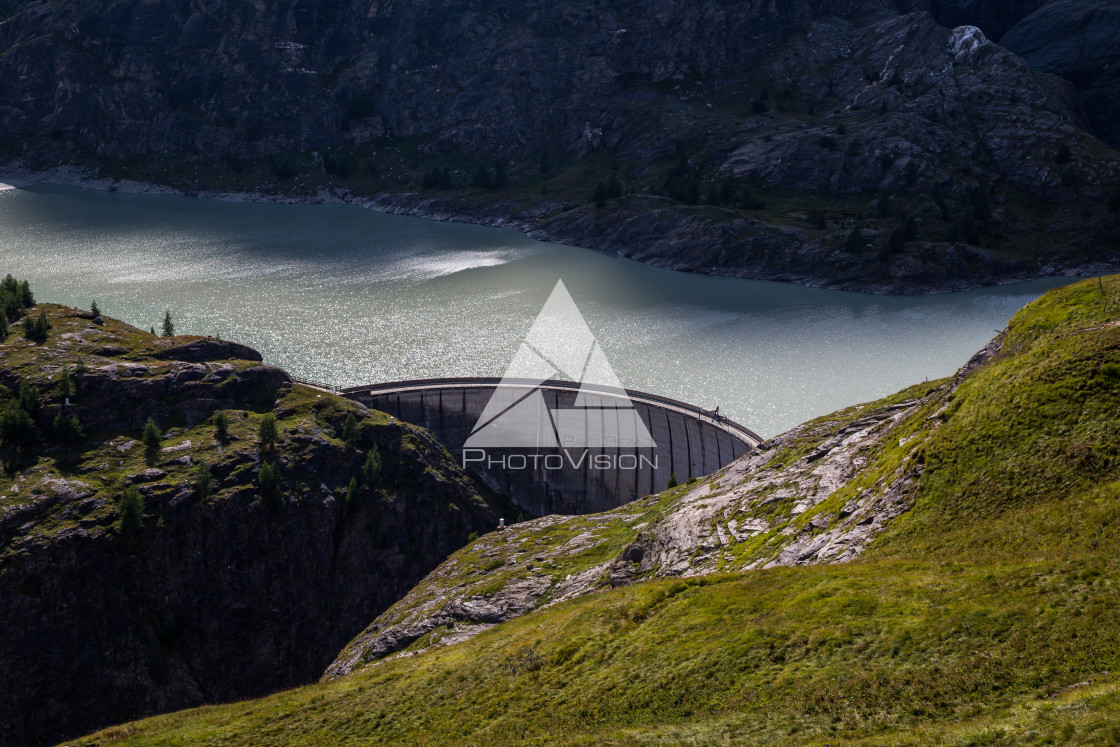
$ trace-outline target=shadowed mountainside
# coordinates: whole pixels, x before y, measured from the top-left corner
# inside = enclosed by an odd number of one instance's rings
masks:
[[[174,0],[45,0],[28,5],[0,25],[0,160],[31,170],[66,166],[110,185],[122,179],[164,183],[191,193],[238,191],[296,199],[347,199],[384,210],[521,228],[539,238],[601,248],[674,269],[891,293],[936,292],[1043,275],[1098,272],[1117,265],[1120,155],[1087,132],[1097,98],[1109,118],[1106,94],[1080,99],[1072,83],[1038,71],[972,29],[939,26],[970,19],[996,32],[1051,11],[1050,6],[1022,21],[1034,4],[835,0],[602,3],[444,0],[436,4],[283,1],[255,6]],[[1053,35],[1043,23],[1045,43],[1066,51],[1084,46],[1077,25]],[[1113,16],[1100,12],[1096,27],[1109,34]]]

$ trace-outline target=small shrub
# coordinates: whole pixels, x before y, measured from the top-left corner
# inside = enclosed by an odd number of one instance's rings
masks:
[[[229,429],[228,417],[224,411],[218,411],[213,415],[212,420],[215,430],[215,437],[218,442],[224,444],[229,442]]]
[[[679,484],[675,473],[670,475],[667,486],[667,489],[671,489],[676,488]]]
[[[479,536],[478,532],[472,531],[467,538],[467,544],[471,543],[477,540]]]

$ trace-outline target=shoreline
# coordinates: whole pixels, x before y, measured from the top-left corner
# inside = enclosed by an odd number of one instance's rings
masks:
[[[650,249],[661,241],[679,246],[681,241],[642,233],[639,239],[629,244],[615,236],[587,234],[586,220],[564,221],[573,211],[570,201],[557,199],[528,204],[511,198],[486,198],[464,201],[445,196],[407,192],[358,195],[321,188],[315,195],[209,190],[188,191],[151,182],[91,177],[81,169],[60,166],[46,171],[10,169],[0,172],[0,192],[40,185],[53,185],[105,192],[172,195],[213,200],[221,202],[291,205],[344,204],[387,214],[513,230],[538,241],[605,252],[663,269],[714,276],[788,283],[806,287],[882,296],[941,295],[992,287],[1011,286],[1038,279],[1058,277],[1073,280],[1120,272],[1120,263],[1093,262],[1065,267],[1050,265],[1034,269],[1011,267],[984,282],[965,278],[947,278],[938,282],[880,282],[850,275],[846,279],[827,272],[792,272],[785,268],[702,265]],[[660,197],[633,195],[634,200],[651,207],[654,212],[669,200]],[[728,244],[735,238],[700,235],[700,242]],[[602,227],[596,214],[593,225],[602,234]],[[558,230],[552,224],[559,222],[566,224]],[[756,237],[743,240],[753,246]],[[766,244],[764,236],[758,243]]]

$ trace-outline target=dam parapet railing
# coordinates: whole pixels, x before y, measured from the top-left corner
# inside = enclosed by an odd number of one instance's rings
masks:
[[[664,490],[675,481],[682,482],[712,474],[758,446],[764,439],[746,427],[711,410],[666,397],[635,390],[623,390],[564,380],[541,381],[491,377],[436,378],[337,388],[313,382],[299,382],[346,397],[428,430],[446,447],[451,455],[492,489],[507,496],[532,515],[593,513],[611,509]],[[649,444],[624,446],[601,445],[477,449],[472,439],[480,419],[498,388],[524,388],[526,399],[537,389],[544,408],[552,412],[580,410],[579,398],[591,394],[604,400],[626,400],[626,405],[607,405],[603,412],[624,412],[623,406],[635,412],[651,439]],[[510,403],[523,399],[515,394]]]
[[[504,381],[504,385],[531,388],[569,390],[575,392],[581,389],[593,391],[603,396],[619,396],[616,390],[591,384],[555,379],[540,383],[530,380],[513,380],[494,377],[454,377],[422,379],[332,389],[335,393],[352,398],[363,396],[373,397],[401,391],[432,390],[463,387],[495,388]],[[714,411],[671,398],[631,389],[625,389],[625,394],[631,401],[658,405],[692,415],[737,436],[754,447],[762,443],[765,439],[748,428]],[[320,388],[329,386],[306,381],[299,381]]]

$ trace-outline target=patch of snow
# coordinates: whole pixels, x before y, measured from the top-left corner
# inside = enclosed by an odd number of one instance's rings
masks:
[[[954,61],[970,60],[978,50],[992,44],[978,27],[967,25],[955,28],[952,35],[950,51]]]

